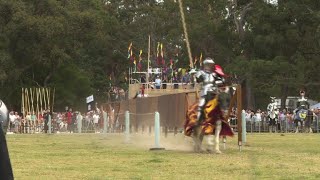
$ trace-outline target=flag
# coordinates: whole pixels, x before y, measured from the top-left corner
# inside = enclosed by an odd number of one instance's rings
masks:
[[[141,63],[142,59],[142,50],[140,50],[139,55],[139,60],[138,67],[138,71],[141,71],[142,65]]]
[[[128,59],[131,59],[132,53],[132,41],[129,45],[128,50]]]
[[[157,56],[159,56],[160,48],[160,42],[158,42],[157,49]]]
[[[157,65],[160,65],[160,42],[158,42],[157,49],[157,53],[156,57]]]
[[[133,63],[136,65],[137,64],[136,59],[137,58],[133,57]]]
[[[141,50],[140,49],[139,56],[139,61],[143,60],[142,59],[142,55],[141,57],[143,51]]]
[[[164,54],[163,49],[163,45],[162,42],[160,47],[161,49],[161,55],[160,53],[161,57],[161,61],[162,65],[165,65]]]
[[[130,61],[134,62],[135,59],[133,55],[132,48],[130,51]]]
[[[199,58],[195,57],[194,64],[195,68],[196,66],[196,62],[197,64],[198,59]]]

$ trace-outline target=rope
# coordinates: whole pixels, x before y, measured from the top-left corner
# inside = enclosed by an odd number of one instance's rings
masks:
[[[155,113],[140,113],[142,114],[136,113],[128,113],[131,115],[155,115]],[[125,113],[119,113],[119,115],[125,115]]]
[[[193,68],[192,56],[191,51],[190,45],[188,37],[187,29],[186,26],[184,13],[183,11],[182,0],[179,0],[179,3],[181,18],[183,26],[184,34],[186,39],[186,43],[189,57],[190,65],[191,68]]]
[[[141,114],[137,113],[130,113],[128,114],[137,115],[154,115],[156,113],[145,113]]]

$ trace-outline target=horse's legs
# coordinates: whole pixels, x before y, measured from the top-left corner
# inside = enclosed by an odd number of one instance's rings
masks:
[[[219,143],[220,133],[222,128],[222,124],[221,120],[220,120],[216,122],[215,135],[215,146],[214,144],[215,148],[215,152],[218,154],[222,153],[221,152],[219,148]]]
[[[207,146],[206,150],[210,153],[214,152],[213,151],[214,141],[214,135],[206,135],[207,142]]]
[[[200,134],[201,132],[201,127],[199,126],[197,127],[195,127],[194,130],[193,135],[194,147],[194,151],[196,152],[200,152],[201,150],[201,143],[203,136],[202,138]]]
[[[296,121],[295,125],[296,123],[296,128],[295,133],[298,133],[299,131],[299,121]]]

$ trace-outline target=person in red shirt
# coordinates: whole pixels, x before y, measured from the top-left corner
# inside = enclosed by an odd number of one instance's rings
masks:
[[[70,108],[66,115],[67,119],[67,121],[68,127],[67,127],[69,132],[71,133],[72,129],[72,109]]]

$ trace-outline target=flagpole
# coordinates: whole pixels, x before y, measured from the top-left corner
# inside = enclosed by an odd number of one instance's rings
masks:
[[[146,90],[146,94],[149,95],[148,93],[149,89],[149,68],[150,64],[149,66],[150,60],[150,44],[151,38],[149,34],[148,43],[148,57],[147,68],[146,83],[147,81]]]

